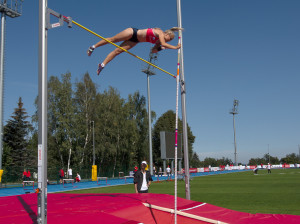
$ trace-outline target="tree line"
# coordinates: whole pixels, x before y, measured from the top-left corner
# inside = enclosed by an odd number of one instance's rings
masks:
[[[146,107],[146,98],[137,91],[128,95],[127,99],[122,98],[117,89],[110,87],[101,93],[90,77],[88,73],[84,74],[81,80],[74,83],[71,82],[71,73],[64,73],[60,77],[51,76],[48,81],[48,167],[58,169],[62,168],[75,167],[79,169],[93,165],[93,131],[95,138],[95,163],[98,167],[100,172],[110,172],[110,176],[115,176],[120,171],[132,170],[134,166],[138,165],[144,160],[149,161],[148,114]],[[20,96],[18,106],[4,128],[4,144],[3,167],[37,167],[37,156],[38,134],[37,126],[38,118],[37,108],[38,96],[35,101],[36,111],[30,122]],[[160,157],[160,142],[159,135],[160,131],[175,131],[175,115],[174,111],[170,110],[157,119],[153,127],[153,161],[155,166],[163,166]],[[190,163],[192,163],[194,137],[188,125],[188,140],[190,159]],[[151,111],[152,119],[156,119],[156,113]],[[182,132],[182,125],[179,119],[179,132]]]
[[[257,165],[270,163],[271,164],[285,164],[283,163],[290,164],[299,164],[300,162],[300,156],[298,156],[294,153],[290,153],[292,154],[288,154],[284,157],[280,159],[278,157],[274,157],[268,154],[266,154],[261,158],[251,158],[249,161],[249,165]]]
[[[71,82],[71,73],[66,73],[59,76],[50,76],[48,84],[48,167],[57,170],[61,168],[75,167],[79,170],[87,167],[89,173],[93,160],[93,130],[95,134],[95,163],[98,167],[98,172],[106,173],[107,176],[116,176],[120,171],[127,172],[140,164],[144,160],[149,161],[148,114],[146,107],[146,98],[137,91],[131,94],[125,99],[121,97],[117,89],[110,87],[101,93],[90,77],[88,73],[84,74],[81,80],[74,83]],[[35,101],[36,111],[29,122],[29,117],[23,105],[22,98],[20,97],[16,108],[4,127],[3,140],[3,153],[2,162],[4,168],[18,167],[22,168],[31,167],[37,167],[37,154],[38,136],[37,123],[38,119],[37,108],[38,97]],[[174,132],[175,128],[175,111],[169,110],[160,116],[153,125],[152,133],[153,151],[153,162],[156,167],[162,166],[160,147],[160,131]],[[194,136],[188,124],[188,142],[190,167],[205,167],[232,164],[231,160],[227,158],[216,159],[208,157],[201,162],[197,153],[193,151]],[[286,163],[299,163],[299,157],[294,153],[280,159],[270,156],[271,164]],[[250,158],[248,165],[254,165],[269,162],[269,155],[265,154],[263,158]],[[179,118],[179,133],[182,133],[182,123]],[[152,120],[156,119],[156,113],[151,110]]]

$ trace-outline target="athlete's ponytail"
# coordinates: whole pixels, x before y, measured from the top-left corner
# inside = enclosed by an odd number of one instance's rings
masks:
[[[180,30],[185,30],[182,28],[178,27],[174,27],[170,29],[165,31],[165,33],[169,35],[171,39],[174,39],[175,35],[174,31],[175,32],[178,32]]]

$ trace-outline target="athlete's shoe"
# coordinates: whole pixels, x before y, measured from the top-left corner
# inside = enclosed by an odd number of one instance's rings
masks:
[[[90,46],[87,52],[87,55],[90,56],[93,52],[95,48],[94,49],[91,45],[91,48]]]
[[[105,68],[101,65],[103,64],[98,64],[97,75],[101,74],[99,73]]]

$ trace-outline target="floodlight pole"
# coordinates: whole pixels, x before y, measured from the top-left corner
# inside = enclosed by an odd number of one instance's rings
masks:
[[[155,75],[155,73],[153,70],[153,66],[152,68],[149,64],[147,67],[148,68],[141,71],[147,74],[147,89],[148,107],[148,123],[149,149],[149,156],[150,174],[153,175],[153,162],[152,145],[152,120],[151,116],[150,91],[150,76]],[[152,53],[152,48],[151,47],[149,58],[149,62],[151,63],[155,63],[151,61],[158,59],[155,53]]]
[[[184,72],[183,50],[183,45],[182,32],[180,29],[179,34],[180,39],[181,37],[181,44],[180,65],[180,72],[181,100],[182,114],[183,134],[184,155],[185,173],[185,185],[186,199],[190,200],[190,184],[189,161],[189,157],[187,129],[186,107],[186,90]],[[181,7],[181,0],[177,0],[177,11],[178,27],[182,28]]]
[[[268,152],[269,162],[270,164],[270,158],[269,147],[269,143],[268,146]]]
[[[0,170],[2,170],[2,165],[3,143],[3,99],[4,87],[3,89],[4,83],[4,58],[5,46],[6,20],[6,16],[8,16],[12,18],[15,18],[21,16],[22,10],[22,2],[24,1],[17,0],[12,4],[7,4],[7,0],[1,0],[0,4],[1,20],[1,35],[0,48],[1,46],[0,53]]]
[[[234,100],[232,112],[231,110],[230,113],[231,114],[233,115],[233,121],[234,137],[234,150],[235,148],[234,154],[234,158],[235,156],[234,163],[236,167],[237,165],[237,152],[236,137],[235,121],[235,114],[238,114],[238,108],[239,102],[238,100]]]
[[[151,113],[150,96],[150,76],[151,75],[147,74],[147,87],[148,103],[148,124],[149,140],[149,154],[150,170],[150,174],[153,175],[153,163],[152,146],[152,135],[151,118]]]
[[[236,167],[237,165],[237,150],[236,139],[236,135],[235,120],[235,115],[233,112],[233,121],[234,135],[234,149],[235,147],[234,158],[235,158],[234,161]]]

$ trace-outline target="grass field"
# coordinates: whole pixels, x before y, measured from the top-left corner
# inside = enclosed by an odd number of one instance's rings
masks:
[[[253,213],[286,214],[300,215],[300,169],[284,169],[277,170],[273,169],[271,174],[267,174],[267,170],[259,170],[258,175],[254,175],[252,171],[200,177],[194,177],[191,181],[191,200],[207,203],[226,208],[244,212]],[[119,186],[73,191],[67,193],[134,193],[134,185],[123,185]],[[150,188],[149,192],[174,195],[174,182],[165,182],[153,183]],[[178,196],[185,199],[185,189],[183,181],[178,181]]]

